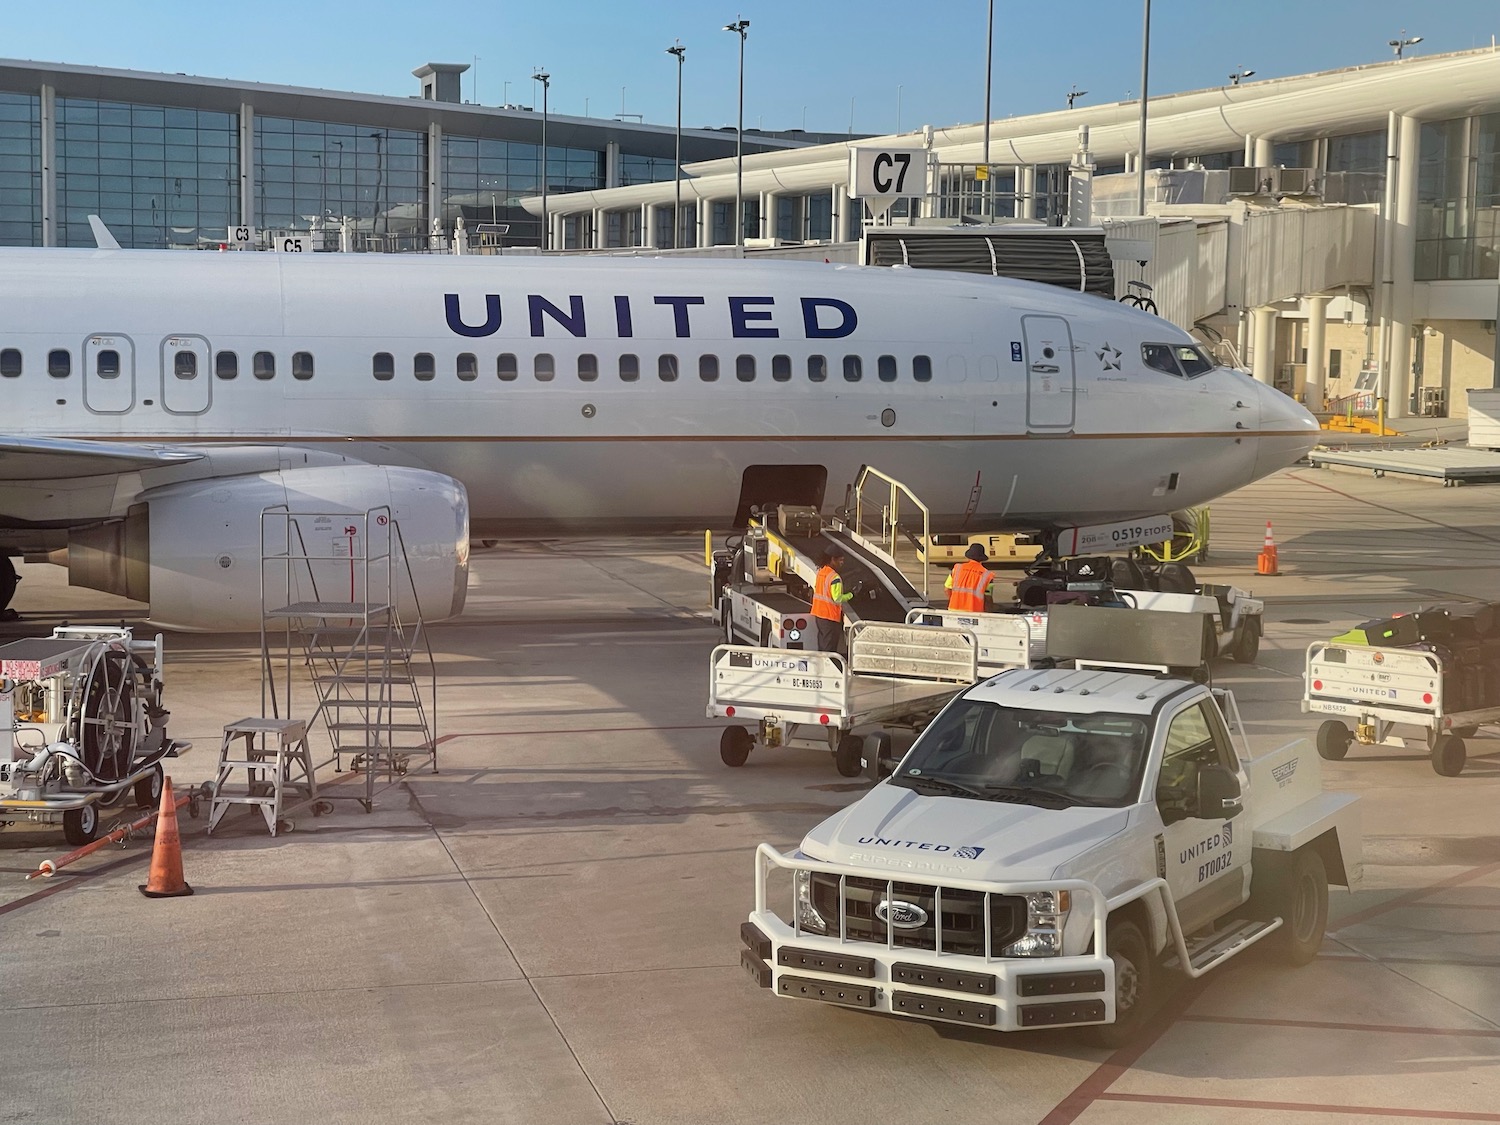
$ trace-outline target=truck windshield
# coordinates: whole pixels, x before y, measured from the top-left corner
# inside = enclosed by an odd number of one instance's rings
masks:
[[[917,741],[891,783],[934,794],[1062,807],[1074,804],[1113,807],[1126,806],[1135,802],[1149,744],[1147,722],[1140,717],[1113,713],[1076,714],[1014,708],[968,699],[947,707]]]

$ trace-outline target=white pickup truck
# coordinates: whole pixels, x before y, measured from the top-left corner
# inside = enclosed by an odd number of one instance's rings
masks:
[[[1157,974],[1170,968],[1197,977],[1263,938],[1295,965],[1311,961],[1324,937],[1328,883],[1354,887],[1361,873],[1361,837],[1355,796],[1322,792],[1320,758],[1304,740],[1250,757],[1232,696],[1187,680],[1105,669],[1008,670],[958,693],[922,733],[892,773],[856,803],[815,827],[791,855],[762,844],[756,858],[755,908],[741,928],[743,963],[757,983],[779,995],[1002,1031],[1083,1025],[1105,1046],[1125,1043],[1147,1017]],[[889,740],[875,735],[864,751],[881,774]]]

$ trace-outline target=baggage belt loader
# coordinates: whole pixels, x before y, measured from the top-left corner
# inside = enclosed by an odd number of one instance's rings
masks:
[[[32,823],[61,823],[68,843],[83,846],[98,836],[101,809],[112,807],[131,795],[138,807],[149,808],[160,799],[164,778],[163,759],[186,751],[191,745],[167,738],[168,711],[162,706],[163,675],[161,634],[149,641],[136,640],[130,628],[63,627],[48,638],[23,639],[0,646],[0,828]]]
[[[1122,1046],[1146,1024],[1164,971],[1198,977],[1261,942],[1290,964],[1307,964],[1317,955],[1326,926],[1328,884],[1357,887],[1362,874],[1362,836],[1355,795],[1323,792],[1319,757],[1304,739],[1261,753],[1249,747],[1233,695],[1190,679],[1090,664],[1080,668],[1012,669],[956,692],[900,761],[877,761],[883,780],[854,804],[812,828],[790,854],[763,843],[755,852],[755,907],[741,927],[742,963],[756,984],[779,996],[1000,1031],[1066,1026],[1085,1028],[1102,1046]],[[1176,638],[1167,619],[1145,634],[1163,641],[1163,652],[1136,651],[1136,663],[1174,664],[1204,640],[1204,629],[1188,615],[1163,614],[1179,620]],[[1060,605],[1052,627],[1074,649],[1090,627],[1098,637],[1118,633],[1118,610]]]

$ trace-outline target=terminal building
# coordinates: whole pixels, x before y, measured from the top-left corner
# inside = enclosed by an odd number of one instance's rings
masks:
[[[1391,415],[1466,413],[1466,390],[1496,384],[1497,267],[1500,244],[1500,52],[1488,48],[1155,97],[1149,102],[1144,220],[1138,198],[1139,102],[1114,103],[991,122],[987,178],[977,176],[985,149],[983,124],[749,155],[743,163],[746,253],[806,253],[836,261],[861,261],[858,239],[874,218],[850,193],[850,147],[925,150],[928,171],[919,188],[877,220],[913,231],[913,254],[921,229],[989,222],[1105,227],[1113,242],[1118,296],[1147,284],[1161,313],[1311,406],[1336,410],[1384,399]],[[665,247],[651,233],[669,228],[676,185],[658,182],[553,196],[546,202],[553,248]],[[699,247],[735,241],[718,217],[735,206],[737,161],[719,157],[684,168],[682,230],[696,232]],[[540,199],[524,203],[540,217]]]
[[[514,201],[541,190],[543,114],[531,106],[489,107],[460,101],[465,64],[429,64],[414,71],[413,97],[404,98],[59,64],[0,60],[0,245],[94,246],[88,215],[99,214],[122,246],[133,248],[215,248],[232,228],[307,230],[316,221],[352,227],[358,250],[426,248],[435,220],[449,232],[462,215],[470,231],[487,223],[501,246],[540,246],[540,224]],[[546,119],[547,191],[594,190],[673,179],[676,128],[550,113]],[[685,162],[734,156],[734,129],[688,129],[681,134]],[[805,144],[802,134],[746,131],[745,151],[754,154]]]

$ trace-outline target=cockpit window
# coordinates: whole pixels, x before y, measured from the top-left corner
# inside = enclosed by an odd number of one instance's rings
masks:
[[[1201,347],[1189,345],[1178,345],[1175,350],[1178,362],[1186,376],[1190,379],[1206,373],[1218,365]]]
[[[1168,345],[1147,343],[1142,345],[1142,358],[1146,367],[1178,377],[1183,376],[1174,356],[1174,348]]]
[[[891,783],[925,793],[1056,807],[1076,804],[1121,807],[1135,801],[1149,748],[1149,727],[1141,717],[1110,713],[1078,714],[1017,709],[973,700],[960,700],[944,711],[920,737]]]

